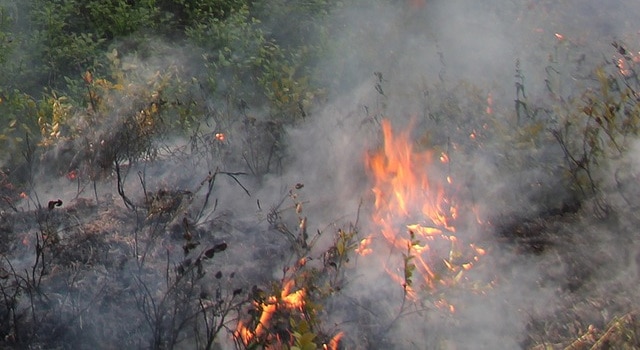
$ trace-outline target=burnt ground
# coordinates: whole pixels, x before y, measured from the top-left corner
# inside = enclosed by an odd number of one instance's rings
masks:
[[[541,213],[534,218],[521,218],[517,220],[501,218],[497,222],[500,244],[519,255],[540,257],[540,268],[543,272],[539,281],[541,287],[552,286],[558,299],[555,311],[543,317],[531,317],[523,347],[530,349],[635,349],[640,347],[640,323],[638,311],[638,297],[634,287],[640,280],[640,272],[637,267],[640,260],[638,246],[634,242],[638,220],[628,206],[616,209],[608,207],[605,213],[595,205],[582,207],[572,204],[559,209]]]
[[[8,184],[3,190],[4,201],[0,218],[0,248],[2,273],[0,283],[0,342],[3,348],[132,348],[163,347],[167,344],[190,344],[183,339],[195,333],[205,334],[200,346],[207,343],[206,335],[214,329],[200,330],[192,328],[199,322],[195,319],[209,312],[212,320],[219,321],[220,328],[231,327],[235,319],[222,321],[220,316],[229,314],[247,302],[247,281],[236,281],[234,258],[230,258],[225,239],[231,229],[224,222],[223,214],[199,227],[194,226],[180,210],[188,199],[184,191],[163,190],[148,194],[148,200],[139,202],[136,208],[127,208],[120,197],[90,198],[80,197],[59,206],[56,199],[41,207],[28,209],[16,208],[20,195]],[[251,259],[256,260],[255,269],[261,271],[259,260],[274,258],[268,254],[256,253]],[[251,275],[254,283],[264,283],[251,268],[245,267],[243,276]],[[240,238],[229,251],[237,255],[242,245]],[[243,234],[236,230],[235,237]]]
[[[226,211],[201,224],[190,221],[198,209],[189,190],[161,189],[131,201],[135,207],[127,207],[121,197],[106,196],[102,198],[80,197],[58,206],[57,198],[38,207],[34,199],[28,207],[18,191],[5,181],[3,185],[0,221],[0,255],[0,345],[8,349],[206,348],[232,344],[231,335],[240,319],[246,319],[254,296],[274,286],[273,268],[290,264],[292,237],[278,218],[270,217],[265,221],[247,222]],[[496,218],[487,228],[495,237],[486,245],[488,250],[500,249],[521,257],[535,257],[542,275],[537,281],[538,287],[555,289],[554,311],[530,315],[525,334],[517,336],[525,349],[611,349],[640,347],[637,292],[629,286],[637,285],[640,276],[636,266],[640,257],[632,238],[638,220],[623,208],[603,213],[586,206],[575,205],[525,218]],[[489,259],[485,268],[506,271],[511,260]],[[358,343],[347,336],[343,344],[346,349]],[[370,336],[381,344],[393,345],[394,341]],[[366,326],[367,318],[360,318],[362,329],[382,329]],[[350,303],[331,302],[342,307]],[[498,279],[513,278],[506,273]],[[457,348],[446,344],[441,348]]]

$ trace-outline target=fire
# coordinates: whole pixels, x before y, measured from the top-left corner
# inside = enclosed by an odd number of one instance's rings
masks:
[[[334,336],[332,338],[329,342],[328,344],[323,344],[323,349],[326,350],[338,350],[340,347],[340,342],[344,334],[343,332],[339,332]]]
[[[368,255],[373,252],[371,248],[370,248],[372,240],[372,236],[368,236],[361,240],[358,246],[355,251],[358,255],[364,256]]]
[[[411,286],[413,277],[421,276],[423,285],[430,288],[435,288],[439,285],[450,285],[461,280],[465,271],[471,268],[485,251],[473,245],[465,244],[457,237],[455,223],[458,218],[458,206],[452,199],[454,181],[447,170],[450,162],[449,154],[442,152],[438,156],[440,163],[434,162],[434,151],[415,151],[408,129],[395,135],[388,120],[383,120],[382,127],[384,142],[380,149],[366,155],[365,164],[373,180],[374,207],[372,217],[373,223],[380,229],[379,233],[392,248],[402,253],[404,260],[404,266],[385,266],[391,278],[401,284],[410,295],[415,295]],[[360,244],[360,250],[370,252],[370,237]],[[452,311],[454,307],[446,307]]]
[[[66,176],[67,179],[71,181],[77,179],[78,175],[78,171],[74,169],[74,170],[69,171]]]
[[[410,137],[406,130],[397,137],[393,135],[390,122],[385,119],[382,124],[384,140],[384,146],[381,151],[367,156],[366,164],[374,179],[375,210],[374,221],[382,227],[382,232],[389,241],[395,241],[396,232],[393,222],[397,217],[410,218],[417,208],[426,220],[426,224],[412,224],[406,228],[427,236],[440,235],[445,231],[456,232],[450,221],[454,218],[455,209],[445,197],[443,184],[429,180],[428,168],[433,162],[432,152],[414,152],[412,145],[409,141]],[[447,155],[442,153],[440,158],[443,163],[447,163],[449,159]],[[407,242],[398,242],[398,247],[403,247]]]
[[[627,78],[633,76],[634,72],[634,70],[628,65],[626,60],[623,58],[617,58],[614,63],[618,69],[618,70],[621,75]]]
[[[254,301],[254,307],[258,310],[262,310],[259,317],[254,327],[249,326],[246,322],[239,322],[233,337],[242,342],[243,345],[248,347],[252,344],[262,342],[273,344],[280,344],[283,342],[270,330],[273,317],[279,309],[291,311],[302,311],[305,305],[305,299],[306,293],[304,289],[300,289],[292,293],[291,291],[294,286],[294,280],[289,280],[285,284],[280,292],[280,296],[272,295],[262,302]]]
[[[215,135],[215,139],[218,141],[223,142],[226,140],[226,135],[223,133],[216,133]]]
[[[487,106],[485,111],[487,115],[489,115],[493,114],[493,97],[491,93],[489,93],[486,99]]]

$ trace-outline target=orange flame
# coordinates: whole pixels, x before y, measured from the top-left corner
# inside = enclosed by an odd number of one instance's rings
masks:
[[[338,333],[332,337],[328,344],[323,344],[323,349],[326,350],[338,350],[339,348],[340,342],[344,335],[344,332],[340,332]]]
[[[294,281],[290,280],[285,283],[280,293],[280,298],[273,295],[269,296],[265,301],[259,304],[254,302],[256,309],[262,311],[256,325],[253,329],[244,322],[239,322],[234,333],[234,338],[242,342],[244,346],[248,346],[256,341],[261,342],[278,344],[281,341],[275,337],[270,330],[271,326],[271,321],[278,308],[284,308],[288,310],[302,310],[305,304],[306,291],[303,288],[292,293],[289,293],[294,286]]]
[[[414,152],[408,131],[404,131],[396,137],[393,133],[389,120],[383,120],[382,125],[384,144],[381,150],[366,157],[366,164],[372,175],[374,182],[373,192],[375,197],[373,221],[381,228],[381,232],[385,239],[399,249],[404,250],[408,246],[419,255],[415,265],[429,284],[434,274],[429,264],[420,256],[431,248],[426,244],[413,244],[405,238],[399,238],[397,224],[399,220],[403,222],[415,219],[416,214],[425,221],[406,225],[406,229],[414,233],[420,241],[429,241],[438,236],[454,233],[455,229],[451,222],[455,217],[456,209],[445,197],[443,183],[451,181],[444,177],[445,181],[437,182],[430,180],[430,167],[433,163],[433,157],[432,152]],[[445,164],[449,162],[449,157],[443,152],[440,156],[440,161]]]
[[[384,146],[381,151],[367,156],[366,164],[374,179],[375,210],[374,221],[383,227],[383,234],[391,241],[395,240],[395,229],[391,220],[399,217],[408,219],[417,210],[427,219],[428,225],[415,224],[408,228],[417,232],[421,232],[427,236],[441,234],[444,230],[455,232],[455,228],[451,224],[452,214],[455,210],[444,196],[444,189],[441,183],[437,183],[429,180],[429,167],[433,162],[431,152],[414,152],[412,145],[408,142],[410,138],[407,130],[395,138],[389,120],[383,120],[382,125],[384,140]],[[440,157],[442,163],[447,163],[450,158],[443,152]],[[405,246],[406,242],[398,246]]]
[[[410,280],[414,275],[413,270],[422,277],[425,285],[433,289],[438,284],[450,285],[459,281],[466,270],[470,269],[485,251],[472,245],[465,245],[457,239],[454,223],[458,217],[458,208],[450,198],[453,181],[452,177],[440,168],[450,164],[450,156],[443,152],[439,154],[440,166],[433,159],[433,153],[429,151],[416,151],[412,145],[409,129],[394,135],[390,121],[382,120],[382,129],[384,141],[381,149],[366,155],[365,162],[373,180],[374,207],[372,221],[379,227],[382,237],[393,247],[403,253],[405,260],[404,273],[399,266],[385,267],[391,278],[403,286],[408,295],[414,295]],[[360,251],[372,251],[368,248],[370,240],[362,241]]]
[[[362,256],[365,256],[371,253],[372,253],[372,249],[370,248],[372,240],[372,236],[368,236],[361,240],[358,246],[355,250],[356,253]]]

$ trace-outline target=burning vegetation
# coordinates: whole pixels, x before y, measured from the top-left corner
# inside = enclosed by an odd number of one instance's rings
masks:
[[[640,206],[640,141],[640,53],[624,35],[610,39],[604,49],[594,49],[588,33],[558,24],[575,9],[563,7],[570,1],[546,1],[469,3],[462,1],[218,1],[84,1],[0,2],[0,347],[4,349],[328,349],[412,348],[455,349],[497,348],[550,349],[640,349],[637,285],[640,274],[637,210]],[[473,29],[488,36],[477,42],[457,26],[471,18]],[[508,86],[486,79],[499,71]],[[488,38],[517,42],[508,49]],[[503,56],[512,51],[518,53],[505,66]]]
[[[393,279],[399,282],[406,291],[415,298],[413,286],[414,273],[418,273],[420,290],[434,290],[440,285],[449,285],[460,281],[463,277],[464,271],[469,270],[484,252],[482,248],[477,247],[466,237],[461,237],[456,228],[459,207],[456,202],[454,182],[450,174],[446,174],[446,167],[449,159],[446,153],[441,153],[439,159],[440,164],[436,164],[432,151],[414,151],[409,129],[395,136],[389,120],[383,119],[382,123],[383,145],[380,149],[367,155],[365,163],[373,179],[374,209],[372,221],[379,229],[382,237],[395,253],[402,252],[403,262],[401,275],[396,272],[398,266],[386,266]]]

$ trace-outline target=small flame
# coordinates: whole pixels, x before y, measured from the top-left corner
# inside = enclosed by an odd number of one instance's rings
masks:
[[[240,341],[247,347],[255,341],[271,343],[280,343],[280,341],[270,330],[272,318],[279,308],[284,308],[291,311],[296,310],[302,311],[305,305],[305,301],[306,293],[304,289],[300,289],[292,293],[291,290],[295,284],[293,280],[289,280],[284,285],[280,293],[280,297],[273,295],[269,296],[263,303],[254,302],[254,306],[256,310],[260,310],[261,313],[257,323],[253,328],[249,326],[244,322],[239,322],[234,333],[234,338]]]
[[[372,240],[372,236],[368,236],[361,240],[358,246],[355,250],[356,253],[362,256],[366,256],[373,252],[371,248],[370,248]]]
[[[226,140],[226,135],[223,133],[216,133],[215,135],[215,139],[218,141],[223,142]]]
[[[326,350],[338,350],[339,348],[340,342],[344,335],[344,332],[340,332],[333,336],[332,338],[329,342],[328,344],[323,344],[323,349]]]

